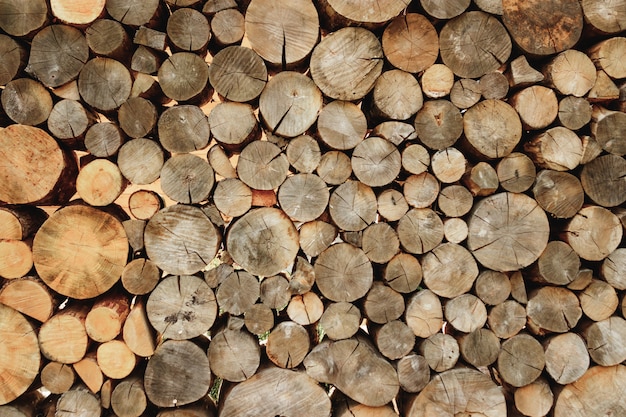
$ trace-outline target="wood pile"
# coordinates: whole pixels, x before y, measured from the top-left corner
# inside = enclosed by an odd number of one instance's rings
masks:
[[[406,416],[411,417],[626,416],[626,298],[626,205],[626,0],[42,0],[0,0],[0,416],[18,417]]]

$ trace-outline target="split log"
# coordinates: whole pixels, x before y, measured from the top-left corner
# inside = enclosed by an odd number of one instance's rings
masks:
[[[552,0],[547,2],[538,1],[524,2],[517,0],[503,0],[503,22],[517,45],[525,52],[531,55],[545,56],[561,52],[574,46],[581,36],[583,25],[583,14],[580,4],[576,1],[568,0],[564,3]]]
[[[440,33],[440,50],[442,61],[458,76],[464,78],[477,78],[497,69],[508,60],[512,47],[511,39],[505,28],[495,17],[480,11],[471,11],[462,14],[446,23]]]
[[[37,33],[32,42],[29,59],[28,71],[33,73],[45,86],[52,88],[61,86],[77,78],[82,71],[89,58],[89,50],[86,38],[79,30],[73,27],[64,25],[52,25],[46,27]],[[124,70],[108,68],[112,71],[118,71],[122,75]]]
[[[205,352],[191,341],[185,340],[178,341],[170,340],[164,342],[157,348],[146,366],[144,377],[144,386],[147,397],[154,404],[160,407],[170,407],[181,406],[192,403],[203,397],[208,392],[210,385],[210,374],[209,361]],[[189,372],[187,364],[194,363],[194,372]]]
[[[555,217],[560,218],[571,218],[583,207],[585,193],[579,179],[570,173],[551,170],[546,169],[539,172],[532,190],[535,198],[541,207]]]
[[[588,417],[611,413],[626,407],[626,400],[615,389],[626,381],[626,368],[620,365],[610,367],[596,366],[591,368],[578,380],[565,386],[558,396],[554,406],[554,413],[555,417],[577,416]]]
[[[259,366],[261,354],[257,338],[244,330],[224,329],[213,336],[208,351],[208,358],[211,365],[211,372],[217,376],[227,381],[236,382],[244,381],[252,377],[256,372]]]
[[[24,393],[37,377],[41,364],[41,358],[36,334],[33,327],[22,314],[10,307],[0,304],[0,313],[1,321],[0,332],[3,342],[0,346],[0,369],[4,378],[0,386],[0,404],[2,405],[10,403]]]
[[[497,362],[497,368],[503,380],[514,387],[521,387],[530,384],[538,378],[543,370],[545,365],[545,356],[543,348],[537,340],[528,334],[519,334],[507,340],[502,343],[502,347]]]
[[[313,125],[322,106],[322,94],[319,88],[309,77],[294,71],[282,71],[270,79],[264,87],[259,99],[259,111],[263,121],[272,134],[288,137],[295,137],[302,134]]]
[[[200,12],[191,8],[180,8],[173,11],[167,20],[167,25],[166,29],[168,38],[175,50],[189,51],[198,53],[202,53],[206,48],[211,37],[211,32],[209,23],[206,17]]]
[[[439,100],[426,101],[423,106],[416,115],[414,124],[417,135],[423,144],[432,149],[439,150],[447,148],[453,145],[463,132],[463,117],[458,109],[453,104],[446,100]]]
[[[467,169],[462,179],[464,183],[473,196],[486,196],[494,194],[499,186],[499,181],[496,170],[487,162],[482,161],[472,167]]]
[[[148,257],[161,269],[172,274],[183,275],[193,274],[204,268],[215,256],[220,245],[221,236],[216,227],[209,219],[202,210],[196,207],[184,205],[173,205],[165,208],[153,216],[148,223],[145,230],[145,246]]]
[[[7,84],[2,92],[1,100],[4,111],[10,119],[19,124],[34,126],[40,125],[47,120],[53,107],[51,95],[45,87],[37,81],[27,78],[19,78],[11,81]]]
[[[216,173],[226,179],[237,178],[237,173],[224,149],[218,144],[216,144],[211,147],[207,153],[207,158],[211,166]]]
[[[77,362],[84,357],[88,349],[89,341],[85,326],[85,320],[89,309],[89,305],[76,303],[60,311],[53,316],[41,326],[38,336],[41,353],[47,358],[53,361],[69,364]]]
[[[208,65],[202,58],[195,54],[188,52],[179,52],[172,55],[164,61],[158,71],[158,75],[159,83],[165,95],[171,99],[180,102],[203,102],[208,94]]]
[[[536,136],[531,140],[524,144],[524,149],[539,167],[561,171],[573,170],[580,164],[583,152],[581,139],[573,131],[561,126],[557,126],[546,131]]]
[[[74,384],[75,378],[75,374],[73,369],[70,365],[52,361],[45,365],[40,372],[40,378],[43,386],[53,394],[61,394],[67,391],[69,391]]]
[[[409,417],[415,417],[419,416],[430,417],[446,415],[469,415],[478,413],[488,417],[497,417],[506,415],[506,405],[503,393],[490,377],[478,371],[464,368],[459,368],[446,371],[434,377],[415,399],[408,404],[405,415]]]
[[[209,69],[209,79],[216,92],[228,100],[239,102],[247,102],[256,99],[261,93],[265,87],[268,79],[267,69],[263,60],[251,49],[241,46],[231,46],[221,50],[214,56]],[[216,31],[216,19],[225,13],[240,13],[234,9],[227,9],[217,14],[212,20],[212,31]]]
[[[286,321],[278,324],[271,332],[267,340],[266,351],[268,358],[278,367],[289,369],[298,367],[302,362],[310,350],[310,343],[309,336],[305,328],[301,325],[292,321]]]
[[[133,44],[144,46],[156,50],[161,51],[165,51],[167,44],[167,34],[163,32],[147,27],[142,26],[136,30],[133,40]]]
[[[590,360],[585,343],[581,337],[575,333],[565,333],[550,338],[544,343],[546,367],[548,374],[558,383],[564,385],[577,381],[585,373],[589,366]]]
[[[626,289],[626,281],[624,280],[626,268],[626,248],[617,248],[604,260],[601,266],[600,273],[604,280],[617,290],[622,290]]]
[[[329,223],[317,219],[316,221],[308,222],[302,225],[300,229],[300,245],[304,253],[308,256],[313,257],[317,256],[331,245],[337,235],[337,231],[336,227]]]
[[[283,369],[271,366],[262,369],[249,379],[237,385],[227,392],[220,411],[220,415],[226,417],[248,417],[257,416],[259,412],[269,415],[287,415],[295,417],[322,417],[330,415],[331,409],[330,399],[324,389],[316,383],[313,379],[303,372]],[[284,389],[284,383],[290,389]],[[269,397],[273,401],[266,401]]]
[[[131,40],[128,34],[125,30],[122,24],[117,21],[109,19],[99,19],[94,21],[85,31],[86,40],[89,47],[93,53],[99,56],[104,56],[112,58],[125,63],[130,57],[129,51],[131,50]]]
[[[310,325],[318,321],[321,317],[324,310],[324,306],[319,296],[310,291],[300,295],[296,295],[292,297],[287,307],[287,314],[290,319],[303,326]]]
[[[462,78],[454,82],[453,86],[450,92],[450,102],[460,109],[466,109],[471,107],[481,99],[481,87],[478,80]]]
[[[134,52],[131,59],[131,69],[139,73],[150,74],[156,74],[165,58],[158,50],[153,49],[140,45]]]
[[[547,217],[536,201],[522,194],[504,193],[499,193],[487,197],[475,204],[474,209],[468,222],[469,232],[467,246],[479,262],[484,266],[497,271],[514,271],[529,265],[537,259],[547,245],[549,232],[549,225]]]
[[[149,357],[154,353],[156,346],[154,331],[148,319],[144,301],[139,298],[132,307],[130,312],[125,321],[122,332],[123,340],[131,351],[140,357]]]
[[[274,275],[287,268],[295,259],[299,246],[298,232],[292,222],[284,212],[275,208],[258,208],[247,213],[230,226],[226,236],[226,246],[234,261],[252,274],[266,277]],[[254,247],[254,251],[249,250]]]
[[[463,130],[470,147],[481,156],[491,159],[505,157],[510,154],[517,145],[522,136],[522,125],[519,116],[513,107],[501,100],[485,100],[475,105],[467,110],[463,117]]]
[[[334,385],[343,393],[355,401],[368,406],[381,406],[387,404],[398,393],[399,385],[396,371],[377,351],[366,338],[357,336],[352,338],[336,341],[324,341],[314,347],[304,360],[304,365],[309,376],[321,383],[330,383]],[[361,377],[357,377],[356,369],[361,369]]]
[[[614,100],[619,99],[619,89],[606,73],[605,71],[601,70],[596,72],[596,79],[594,84],[587,96],[588,100],[591,102],[601,102]]]
[[[13,279],[5,283],[0,290],[0,303],[13,308],[23,314],[43,323],[52,316],[57,305],[57,301],[47,286],[39,278],[27,276],[21,279]]]
[[[94,352],[90,352],[79,361],[73,364],[72,366],[75,372],[92,393],[96,394],[100,391],[104,381],[104,375],[97,360],[96,353]]]
[[[346,27],[339,30],[326,37],[315,47],[311,56],[310,70],[312,78],[325,95],[334,99],[350,101],[361,99],[372,89],[376,80],[382,72],[383,62],[383,51],[382,46],[374,34],[366,29],[357,27]]]
[[[97,57],[86,62],[78,77],[78,86],[82,99],[90,106],[97,110],[104,112],[110,112],[117,109],[129,98],[132,86],[132,79],[129,70],[120,62],[110,58],[101,57]]]
[[[252,49],[273,66],[280,67],[284,70],[299,65],[311,52],[319,39],[319,19],[317,11],[312,2],[306,0],[273,2],[268,0],[252,0],[248,6],[245,16],[245,31],[250,42]]]
[[[437,32],[432,24],[427,18],[420,14],[416,13],[407,13],[396,17],[388,24],[383,33],[382,40],[382,48],[388,61],[395,67],[411,73],[418,73],[425,70],[434,64],[437,58],[439,51],[439,42]]]
[[[128,250],[128,240],[121,223],[112,215],[87,206],[76,205],[63,208],[53,214],[42,226],[34,238],[33,247],[33,258],[35,267],[42,280],[55,291],[70,297],[80,299],[92,298],[107,291],[118,281],[127,262]]]

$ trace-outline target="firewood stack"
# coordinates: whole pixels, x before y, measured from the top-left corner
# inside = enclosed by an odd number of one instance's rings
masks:
[[[264,416],[557,417],[624,416],[626,373],[626,247],[623,242],[626,212],[626,0],[108,0],[0,0],[0,415],[14,417]]]

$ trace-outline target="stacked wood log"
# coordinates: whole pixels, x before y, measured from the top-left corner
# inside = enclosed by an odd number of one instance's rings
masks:
[[[67,0],[0,0],[0,415],[13,417],[266,416],[531,416],[622,416],[626,407],[626,243],[626,1],[576,0]]]

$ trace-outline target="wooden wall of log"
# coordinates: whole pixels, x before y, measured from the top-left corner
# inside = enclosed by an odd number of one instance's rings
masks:
[[[626,366],[626,0],[27,0],[0,0],[0,416],[40,416],[235,416],[588,417],[625,415]]]

